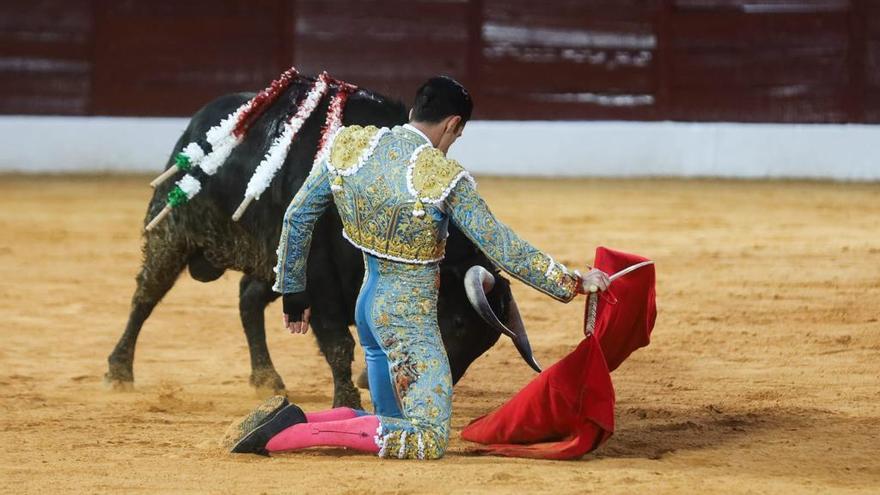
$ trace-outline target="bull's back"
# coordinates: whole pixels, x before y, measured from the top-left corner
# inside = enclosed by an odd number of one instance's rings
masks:
[[[205,281],[216,279],[217,270],[231,269],[256,275],[270,282],[275,277],[272,271],[284,212],[290,200],[302,184],[311,167],[324,117],[322,107],[304,125],[291,147],[285,162],[262,197],[253,203],[239,221],[232,221],[231,216],[243,197],[247,184],[291,109],[290,103],[304,89],[294,84],[252,124],[241,142],[214,175],[202,179],[202,191],[188,203],[175,209],[170,217],[156,233],[168,237],[170,242],[185,242],[195,264],[208,270],[198,269],[199,273],[206,272]],[[211,149],[205,138],[207,132],[252,97],[254,93],[235,93],[222,96],[210,102],[195,113],[170,154],[165,168],[173,166],[175,156],[190,142],[196,142],[205,150]],[[155,190],[146,216],[149,220],[165,206],[168,192],[182,176],[182,171]],[[345,242],[341,237],[328,235],[327,229],[318,229],[312,247],[328,247],[333,242]],[[332,224],[333,211],[328,215]]]

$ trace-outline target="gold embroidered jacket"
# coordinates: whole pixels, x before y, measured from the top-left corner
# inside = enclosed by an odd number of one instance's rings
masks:
[[[446,158],[442,152],[433,147],[423,134],[408,124],[391,129],[355,126],[342,127],[332,138],[327,156],[316,165],[286,211],[279,248],[275,290],[286,294],[305,290],[305,268],[314,224],[329,204],[334,200],[343,223],[343,235],[359,249],[379,257],[404,263],[425,264],[440,262],[444,254],[449,219],[496,264],[514,277],[559,300],[570,301],[576,294],[577,277],[564,266],[532,246],[495,218],[477,192],[474,180],[456,161]]]

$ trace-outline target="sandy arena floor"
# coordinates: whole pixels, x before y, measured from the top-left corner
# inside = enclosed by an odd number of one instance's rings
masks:
[[[328,450],[266,458],[227,455],[216,444],[228,423],[258,403],[247,383],[248,357],[237,314],[237,274],[229,273],[213,284],[199,284],[184,275],[144,328],[138,347],[133,392],[110,392],[101,384],[107,357],[123,328],[140,258],[140,224],[149,194],[148,177],[0,177],[0,483],[2,492],[29,493],[440,493],[699,493],[879,493],[880,477],[880,184],[861,185],[791,182],[481,180],[481,190],[498,215],[528,239],[573,267],[592,261],[593,248],[600,244],[649,256],[657,260],[659,316],[652,345],[635,353],[614,375],[618,401],[617,432],[602,449],[578,462],[552,462],[472,456],[457,434],[467,422],[508,398],[533,376],[506,340],[476,362],[456,389],[453,442],[446,459],[430,463],[384,461],[368,456]],[[326,408],[332,399],[329,372],[312,336],[294,337],[280,329],[280,304],[269,307],[269,347],[294,400],[308,409]],[[564,306],[520,285],[514,287],[540,361],[551,364],[578,343],[582,300]]]

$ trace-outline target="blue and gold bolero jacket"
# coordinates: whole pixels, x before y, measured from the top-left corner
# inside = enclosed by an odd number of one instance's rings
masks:
[[[285,212],[279,248],[274,291],[292,294],[306,289],[306,264],[314,224],[331,202],[335,203],[343,224],[343,236],[358,248],[377,257],[410,264],[435,264],[443,258],[450,220],[498,266],[517,279],[561,301],[570,301],[576,294],[578,276],[520,238],[508,227],[496,219],[477,192],[474,180],[458,162],[447,158],[415,127],[405,125],[392,128],[349,126],[341,128],[332,138],[325,157],[318,161]]]

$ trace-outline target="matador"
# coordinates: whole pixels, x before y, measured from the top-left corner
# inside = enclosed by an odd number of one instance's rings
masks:
[[[356,305],[355,323],[366,361],[374,414],[343,407],[309,414],[280,396],[271,398],[238,423],[231,452],[265,454],[321,446],[347,447],[391,458],[436,459],[443,456],[449,443],[452,402],[452,379],[437,320],[439,262],[443,259],[449,221],[453,223],[498,266],[517,279],[559,301],[568,302],[587,288],[604,291],[609,283],[606,274],[594,269],[582,277],[520,238],[493,215],[477,191],[474,179],[459,163],[445,156],[450,146],[460,137],[474,105],[464,86],[449,77],[433,77],[418,89],[408,123],[391,129],[354,125],[341,128],[333,137],[324,159],[318,161],[284,214],[274,290],[283,294],[284,324],[292,333],[306,333],[310,311],[306,293],[306,267],[313,226],[332,201],[340,213],[344,237],[363,252],[365,274]]]

